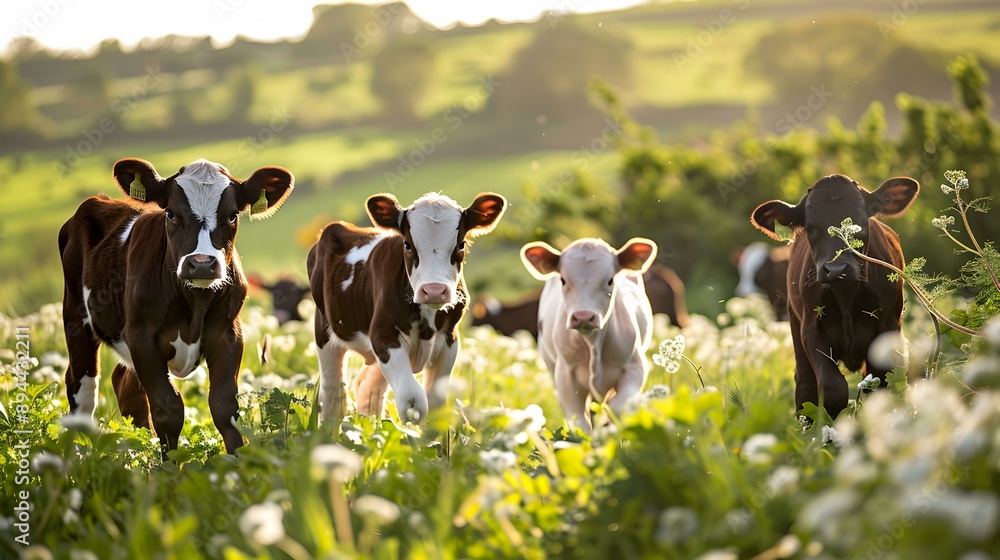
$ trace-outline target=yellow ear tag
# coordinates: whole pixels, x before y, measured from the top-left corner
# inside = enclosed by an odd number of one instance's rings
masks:
[[[262,213],[266,211],[268,206],[266,196],[265,190],[263,188],[257,201],[252,204],[250,214],[258,214]]]
[[[133,198],[137,199],[141,201],[146,201],[146,190],[140,179],[137,174],[133,181],[130,185],[129,195]]]

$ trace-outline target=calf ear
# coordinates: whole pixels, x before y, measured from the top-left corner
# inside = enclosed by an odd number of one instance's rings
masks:
[[[616,253],[618,264],[621,269],[625,269],[646,272],[653,263],[658,250],[657,245],[651,240],[644,238],[632,238],[620,249]]]
[[[503,196],[493,193],[480,193],[468,208],[463,210],[462,219],[468,237],[475,237],[486,234],[492,231],[502,216],[506,208],[506,201]]]
[[[919,183],[912,178],[904,177],[895,177],[887,180],[875,191],[866,195],[866,207],[870,216],[881,215],[892,218],[900,215],[905,212],[912,203],[919,191]]]
[[[774,200],[762,204],[755,209],[751,217],[751,223],[758,229],[776,241],[782,241],[775,231],[775,223],[790,227],[800,226],[804,225],[804,213],[801,205],[792,206],[782,201]]]
[[[285,169],[280,167],[264,167],[256,171],[237,188],[239,206],[245,210],[249,205],[250,219],[265,219],[274,214],[286,200],[293,190],[293,175]]]
[[[533,242],[525,245],[521,251],[521,259],[527,269],[536,279],[545,280],[554,274],[558,273],[558,266],[561,253],[544,242]]]
[[[147,161],[136,158],[126,158],[116,162],[113,168],[113,175],[120,189],[127,195],[136,200],[156,203],[162,208],[166,207],[168,199],[168,193],[165,180],[159,176],[154,167]]]
[[[401,221],[403,210],[398,201],[393,195],[387,193],[374,195],[368,198],[366,204],[369,216],[373,224],[380,227],[399,230],[401,226]]]

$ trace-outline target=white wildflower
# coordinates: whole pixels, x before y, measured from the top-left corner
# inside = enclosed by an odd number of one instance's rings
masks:
[[[266,502],[259,504],[253,505],[246,509],[239,519],[239,527],[245,538],[250,542],[265,546],[272,545],[280,541],[285,535],[285,530],[283,524],[283,511],[280,506],[272,502]]]
[[[931,222],[933,227],[944,230],[948,228],[948,226],[954,225],[955,221],[954,216],[947,216],[943,215],[932,219]]]
[[[662,367],[669,373],[676,373],[679,369],[686,343],[684,335],[678,334],[674,338],[663,340],[659,346],[658,353],[651,358],[655,365]]]
[[[844,439],[834,427],[828,425],[824,425],[821,430],[822,436],[822,442],[824,446],[828,445],[832,443],[835,447],[839,448],[844,445]]]
[[[367,494],[357,498],[354,503],[353,511],[360,517],[373,524],[381,526],[387,525],[396,521],[400,515],[400,509],[398,505],[391,501],[379,496],[371,494]]]
[[[949,195],[955,192],[955,188],[949,185],[945,184],[941,184],[941,189],[944,194],[949,194]]]
[[[690,538],[698,531],[700,523],[696,511],[686,507],[667,507],[660,515],[654,538],[661,544],[670,545],[676,545],[682,543]]]
[[[532,433],[537,434],[545,425],[546,419],[542,410],[537,404],[531,404],[523,410],[517,409],[512,409],[508,410],[507,415],[510,420],[508,425],[508,429],[515,433],[515,441],[520,444],[526,443]]]
[[[507,471],[515,466],[517,462],[516,455],[512,452],[493,448],[489,450],[479,452],[480,461],[484,468],[494,473],[499,474]]]
[[[958,183],[956,186],[956,190],[969,188],[969,183],[967,178],[962,178]]]
[[[313,449],[310,456],[312,465],[312,473],[315,478],[321,480],[333,476],[342,482],[354,477],[360,472],[363,466],[363,461],[360,455],[349,449],[337,444],[324,444]]]
[[[741,455],[746,461],[756,464],[765,464],[772,461],[771,450],[778,445],[779,440],[774,434],[768,433],[759,433],[753,435],[745,441],[742,447]]]
[[[77,432],[88,435],[92,435],[97,433],[97,426],[92,416],[76,413],[63,416],[60,421],[63,427],[69,431]]]
[[[881,385],[881,379],[876,377],[872,374],[868,374],[862,381],[857,384],[858,389],[863,390],[873,390]],[[824,434],[825,432],[825,427],[824,428]]]
[[[63,469],[63,461],[61,457],[52,453],[43,451],[36,454],[31,460],[32,468],[35,472],[42,472],[50,469],[57,472],[61,472]]]

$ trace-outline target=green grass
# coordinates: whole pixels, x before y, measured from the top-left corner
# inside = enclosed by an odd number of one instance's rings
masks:
[[[336,431],[314,423],[316,356],[308,323],[292,322],[280,328],[257,307],[242,310],[247,347],[240,377],[240,428],[247,442],[236,458],[225,455],[208,411],[204,370],[177,384],[188,409],[180,447],[163,463],[149,433],[122,422],[107,375],[101,382],[96,426],[60,421],[67,407],[62,384],[66,352],[57,305],[17,319],[0,315],[0,336],[13,341],[15,326],[27,328],[33,360],[25,392],[15,386],[14,351],[0,349],[0,470],[3,474],[0,508],[14,513],[23,489],[31,506],[29,542],[61,559],[88,551],[102,558],[383,558],[697,557],[710,551],[721,557],[823,558],[864,556],[871,543],[909,559],[954,557],[999,546],[996,481],[1000,401],[979,372],[974,396],[957,382],[974,380],[953,363],[938,381],[916,383],[908,388],[897,378],[891,388],[857,402],[832,426],[817,410],[813,427],[805,429],[792,413],[791,343],[787,325],[768,321],[762,301],[730,300],[722,328],[697,315],[685,332],[685,355],[698,366],[708,388],[702,390],[694,368],[685,363],[675,375],[653,366],[643,392],[628,411],[589,437],[565,426],[551,383],[530,338],[509,339],[482,329],[467,329],[446,407],[420,426],[397,424],[390,394],[384,420],[350,412]],[[0,526],[0,549],[7,556],[20,554],[17,528],[8,516]],[[331,470],[314,454],[329,452],[332,442],[359,466]],[[251,528],[260,504],[274,504],[278,517],[261,517],[262,528],[280,531],[275,540]],[[254,349],[266,332],[272,337],[272,362],[261,366]],[[31,466],[23,479],[16,477],[20,441],[26,441]],[[658,323],[653,345],[679,331]],[[352,357],[347,375],[348,386],[361,361]],[[109,372],[115,358],[103,354],[102,371]],[[996,355],[1000,341],[990,339],[986,353]],[[860,375],[848,376],[852,397]]]

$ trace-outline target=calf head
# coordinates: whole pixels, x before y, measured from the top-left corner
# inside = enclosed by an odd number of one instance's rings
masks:
[[[653,241],[642,238],[632,238],[618,251],[602,240],[586,238],[575,241],[561,253],[544,242],[529,243],[522,248],[521,257],[528,271],[540,281],[557,276],[561,279],[563,299],[567,314],[566,328],[577,330],[582,334],[589,334],[604,327],[611,314],[613,301],[617,290],[619,273],[624,270],[645,272],[656,258],[657,246]]]
[[[831,175],[818,180],[795,206],[776,200],[764,203],[755,209],[751,218],[753,225],[775,240],[780,240],[774,229],[776,223],[793,228],[798,236],[798,230],[804,231],[814,258],[816,282],[834,289],[849,289],[864,280],[860,259],[848,251],[837,254],[846,247],[841,239],[828,233],[829,227],[839,227],[845,218],[851,218],[854,224],[862,228],[854,237],[863,242],[862,253],[867,252],[870,220],[879,216],[896,217],[905,212],[919,192],[919,184],[911,178],[899,177],[886,180],[876,191],[870,193],[845,175]]]
[[[378,226],[399,231],[403,238],[405,270],[413,293],[413,302],[437,309],[458,304],[458,283],[462,274],[469,240],[492,231],[505,210],[506,201],[502,196],[491,193],[480,193],[470,206],[464,209],[448,197],[432,193],[425,195],[406,208],[401,207],[396,198],[390,194],[374,195],[367,200],[367,207],[371,221]]]
[[[130,158],[119,160],[114,166],[113,174],[121,190],[138,201],[155,203],[164,210],[168,257],[177,264],[176,275],[188,287],[217,289],[232,281],[228,276],[228,267],[231,263],[240,214],[248,211],[251,218],[267,218],[276,211],[292,191],[293,176],[281,167],[265,167],[254,172],[250,178],[242,182],[232,177],[224,166],[202,159],[187,165],[168,178],[162,178],[148,161]]]

